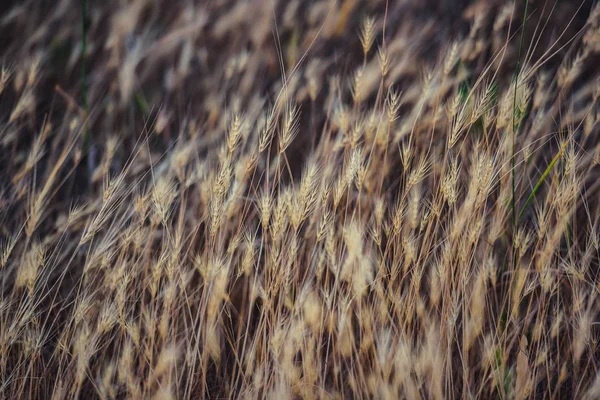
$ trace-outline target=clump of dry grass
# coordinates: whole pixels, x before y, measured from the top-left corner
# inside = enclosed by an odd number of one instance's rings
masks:
[[[79,3],[68,0],[10,7],[0,17],[0,35],[9,32],[0,78],[0,393],[2,398],[347,398],[597,398],[599,394],[598,353],[600,209],[598,180],[600,7],[590,1],[576,4],[532,1],[524,24],[524,2],[443,2],[424,2],[238,1],[190,2],[110,1],[88,5],[86,63],[90,111],[81,107]],[[522,68],[515,74],[520,34],[524,37]],[[452,7],[453,18],[442,17]]]

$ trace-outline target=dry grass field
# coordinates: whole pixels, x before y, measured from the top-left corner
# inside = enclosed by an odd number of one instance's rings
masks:
[[[600,6],[596,0],[57,0],[3,0],[0,6],[0,399],[171,399],[224,398],[265,399],[525,399],[600,398]]]

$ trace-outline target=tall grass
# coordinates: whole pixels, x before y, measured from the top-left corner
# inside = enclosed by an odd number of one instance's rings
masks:
[[[100,399],[259,398],[599,398],[598,368],[599,264],[599,84],[596,66],[599,49],[600,6],[591,3],[473,2],[456,11],[457,21],[442,17],[449,4],[411,2],[249,1],[179,2],[139,0],[77,3],[68,0],[54,4],[14,5],[0,21],[0,32],[13,34],[0,45],[7,56],[0,77],[0,398]],[[91,168],[81,164],[91,134],[98,158]]]

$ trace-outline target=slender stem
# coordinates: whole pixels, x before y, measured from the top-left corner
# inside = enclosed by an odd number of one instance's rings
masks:
[[[513,233],[513,253],[514,251],[514,238],[517,225],[516,201],[515,164],[515,153],[517,130],[515,117],[516,113],[517,89],[518,89],[520,68],[521,64],[521,53],[524,37],[524,32],[527,15],[529,1],[526,0],[521,32],[520,42],[518,52],[517,65],[515,75],[513,107],[513,114],[512,129],[513,127],[512,144],[511,170],[512,180],[512,217],[513,225],[512,223]]]
[[[84,145],[86,152],[89,147],[89,134],[87,128],[88,101],[87,94],[87,74],[86,65],[87,43],[87,28],[86,21],[87,17],[86,12],[87,4],[87,0],[81,0],[81,16],[82,38],[81,58],[82,60],[82,92],[83,108],[85,112],[85,116],[86,120],[84,122],[85,125],[84,130]]]

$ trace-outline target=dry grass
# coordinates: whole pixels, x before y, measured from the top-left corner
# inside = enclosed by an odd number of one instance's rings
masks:
[[[0,283],[0,398],[105,399],[234,398],[600,398],[599,351],[600,284],[599,115],[600,6],[591,2],[531,1],[524,21],[525,1],[303,1],[88,1],[86,76],[81,79],[82,14],[78,0],[3,3],[0,15]],[[520,35],[524,35],[520,72],[516,74]],[[87,87],[88,111],[82,99],[82,81]]]

